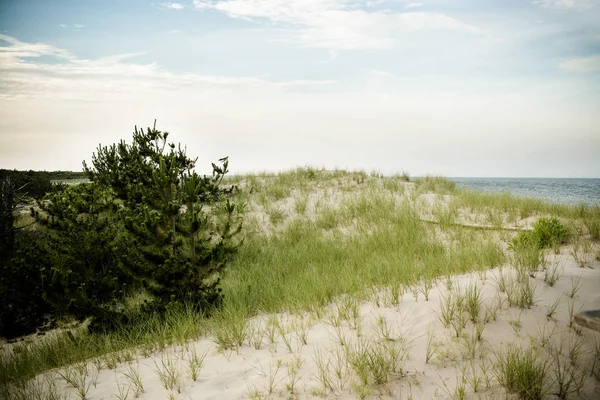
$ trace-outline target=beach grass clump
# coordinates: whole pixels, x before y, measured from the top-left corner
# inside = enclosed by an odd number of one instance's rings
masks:
[[[434,192],[440,194],[450,194],[455,192],[456,188],[455,182],[447,178],[439,176],[427,176],[416,179],[417,188],[422,192]]]
[[[511,260],[517,273],[517,278],[520,280],[524,280],[528,276],[535,278],[535,274],[545,265],[545,252],[536,246],[530,246],[528,247],[519,247],[515,249]]]
[[[573,246],[570,252],[571,255],[577,264],[582,268],[587,267],[591,267],[592,255],[592,245],[590,239],[578,237],[573,240]]]
[[[524,309],[530,309],[536,302],[536,286],[530,278],[526,276],[524,277],[513,281],[506,287],[507,300],[510,307],[514,307],[515,306]]]
[[[496,359],[493,365],[493,372],[500,385],[510,392],[518,395],[519,399],[528,400],[542,400],[547,393],[550,362],[532,346],[525,348],[515,345],[510,345],[503,350],[496,352]]]
[[[558,246],[567,241],[570,235],[569,231],[559,218],[552,216],[554,217],[539,217],[532,225],[532,231],[520,231],[513,239],[510,244],[510,247],[514,250],[536,247],[540,249],[554,247]]]
[[[215,327],[213,330],[214,340],[220,350],[227,350],[231,349],[238,350],[244,343],[249,336],[250,332],[247,320],[248,315],[243,308],[227,307],[215,316]]]
[[[584,224],[586,227],[590,236],[594,240],[600,240],[600,207],[595,207],[593,208],[588,208],[584,209],[584,213],[583,218]]]
[[[408,171],[403,170],[401,173],[396,173],[392,175],[392,178],[396,180],[399,180],[405,182],[410,182],[411,180],[410,175]]]
[[[194,381],[197,381],[205,359],[208,353],[208,350],[206,350],[202,353],[198,353],[194,347],[189,352],[189,357],[187,367],[188,376]]]
[[[549,287],[553,287],[560,278],[564,270],[563,265],[558,262],[554,262],[544,270],[544,281]]]
[[[479,319],[480,314],[483,301],[481,289],[477,285],[476,283],[471,283],[467,288],[464,295],[464,307],[468,314],[471,321],[475,324]]]
[[[570,236],[569,232],[565,225],[556,217],[541,217],[532,224],[534,234],[541,248],[547,248],[564,243]]]
[[[154,362],[154,371],[159,379],[160,382],[163,387],[168,390],[176,390],[181,393],[182,373],[173,354],[163,354],[160,359],[160,363]]]
[[[560,399],[582,398],[582,393],[588,378],[588,374],[585,369],[580,365],[579,360],[583,353],[583,340],[577,336],[566,337],[564,334],[557,343],[549,346],[549,351],[552,364],[551,373],[553,380],[553,393]]]
[[[354,346],[348,350],[347,359],[350,365],[358,377],[363,386],[379,387],[387,384],[393,379],[397,377],[401,377],[405,374],[404,367],[404,363],[408,356],[408,350],[402,342],[386,342],[382,343],[374,342],[358,341]]]

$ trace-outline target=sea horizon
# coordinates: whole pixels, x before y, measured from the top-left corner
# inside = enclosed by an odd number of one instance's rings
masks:
[[[584,204],[590,206],[600,206],[600,178],[539,178],[529,177],[525,178],[495,177],[447,177],[451,180],[458,186],[480,191],[496,193],[508,192],[518,196],[538,198],[558,203],[575,204]]]

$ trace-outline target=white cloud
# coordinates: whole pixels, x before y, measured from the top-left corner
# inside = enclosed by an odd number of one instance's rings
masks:
[[[289,35],[292,40],[298,41],[308,46],[343,49],[391,48],[399,40],[414,32],[431,31],[456,31],[479,35],[488,34],[485,30],[467,23],[445,14],[429,12],[408,12],[396,13],[385,11],[366,11],[345,0],[226,0],[222,1],[204,0],[194,0],[195,7],[199,9],[211,9],[220,11],[231,17],[257,22],[268,22]]]
[[[185,6],[179,3],[167,2],[163,3],[161,3],[161,7],[162,6],[169,9],[176,10],[181,10],[185,8]]]
[[[18,67],[22,58],[27,57],[39,57],[45,55],[53,56],[65,60],[74,62],[78,59],[72,54],[67,51],[50,45],[38,43],[30,43],[22,42],[11,36],[0,34],[0,40],[11,44],[8,46],[0,47],[0,68],[5,69]]]
[[[600,5],[600,0],[533,0],[532,3],[541,7],[547,8],[560,9],[572,9],[583,10],[591,8]]]
[[[572,72],[583,72],[581,73],[600,71],[600,55],[596,55],[594,56],[584,57],[571,59],[563,62],[559,65],[561,69]]]
[[[414,8],[418,8],[424,6],[424,3],[420,2],[412,2],[405,5],[405,8],[409,9]]]
[[[413,175],[436,173],[458,176],[473,175],[547,175],[566,174],[596,176],[600,173],[596,151],[600,138],[594,128],[599,124],[594,102],[580,96],[579,90],[551,79],[537,87],[528,81],[513,81],[511,85],[456,78],[406,76],[385,66],[365,67],[352,85],[336,85],[313,91],[315,85],[326,85],[331,82],[297,80],[275,82],[253,77],[229,77],[170,73],[156,64],[135,64],[133,58],[145,53],[124,54],[92,60],[83,60],[53,45],[26,43],[5,35],[0,38],[9,45],[0,47],[0,168],[45,169],[80,169],[82,159],[91,157],[97,143],[110,144],[129,137],[129,129],[136,123],[147,124],[158,118],[159,128],[171,131],[176,141],[186,144],[190,154],[206,162],[228,154],[232,161],[232,171],[278,170],[306,164],[383,170],[387,173],[407,168]],[[35,63],[29,58],[52,54],[64,62],[56,64]],[[556,98],[569,95],[577,101],[557,102]],[[560,158],[561,163],[548,162]]]
[[[76,29],[81,29],[86,27],[86,25],[80,24],[74,24],[70,26],[66,24],[59,24],[58,26],[62,28],[68,28],[70,27]]]
[[[186,74],[172,74],[154,63],[144,64],[127,63],[128,60],[148,53],[143,52],[115,55],[94,60],[80,59],[67,51],[50,45],[25,43],[9,36],[0,34],[0,40],[10,44],[0,47],[0,97],[9,98],[19,97],[36,98],[58,98],[79,100],[87,98],[92,94],[96,97],[106,95],[111,96],[115,93],[133,92],[137,90],[162,90],[172,88],[207,85],[224,86],[249,86],[286,87],[320,85],[329,84],[333,81],[290,80],[286,81],[271,81],[254,77],[239,77]],[[36,63],[25,58],[51,56],[57,57],[63,62],[50,64]]]
[[[370,8],[379,6],[387,1],[385,0],[367,0],[365,4],[366,6]]]

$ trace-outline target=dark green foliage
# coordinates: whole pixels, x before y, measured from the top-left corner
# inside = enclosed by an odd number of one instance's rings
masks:
[[[181,304],[197,309],[207,309],[220,303],[219,279],[228,259],[239,243],[236,237],[241,228],[241,221],[230,198],[236,188],[222,188],[221,184],[228,167],[228,158],[221,159],[219,165],[212,163],[213,175],[201,176],[193,171],[195,160],[188,158],[180,146],[167,143],[168,134],[149,127],[146,132],[135,129],[132,145],[123,141],[116,145],[98,148],[90,169],[84,164],[84,172],[91,182],[67,187],[18,182],[18,188],[12,176],[3,181],[0,193],[0,336],[9,337],[31,332],[49,318],[54,321],[63,316],[81,320],[93,316],[92,329],[105,331],[151,314],[161,314]],[[30,210],[36,222],[32,227],[16,232],[14,226],[14,215],[19,203],[25,202],[23,195],[38,198],[37,207]],[[124,298],[133,292],[142,290],[150,295],[150,300],[136,309],[124,309]],[[38,174],[16,173],[17,178],[38,179],[49,182],[48,172]],[[36,194],[23,192],[25,187],[36,188]]]
[[[167,304],[174,301],[189,301],[206,306],[219,302],[220,292],[218,286],[220,275],[230,254],[235,250],[237,244],[234,238],[242,227],[235,207],[229,200],[234,188],[222,189],[220,185],[228,167],[228,158],[223,158],[220,165],[212,164],[213,172],[211,176],[200,176],[193,170],[196,160],[189,159],[182,147],[167,143],[168,133],[159,131],[154,126],[145,132],[136,128],[131,145],[123,141],[116,145],[99,148],[92,160],[93,168],[86,168],[86,172],[94,184],[111,189],[122,205],[119,213],[137,248],[143,256],[146,269],[138,269],[136,274],[150,293],[154,295],[157,304]]]
[[[533,224],[533,231],[539,243],[542,248],[550,247],[564,243],[569,238],[569,232],[568,230],[557,217],[543,217],[536,220]]]
[[[51,182],[51,177],[49,172],[41,171],[26,171],[8,170],[2,169],[0,172],[0,181],[5,181],[8,177],[15,189],[20,189],[19,192],[24,195],[37,199],[43,197],[47,192],[51,191],[53,186]]]
[[[7,337],[12,337],[30,332],[32,328],[41,324],[48,309],[42,298],[42,292],[40,271],[47,267],[43,243],[45,237],[37,232],[14,228],[14,215],[20,208],[19,202],[24,198],[20,190],[24,185],[17,187],[11,177],[5,177],[0,183],[0,336]]]
[[[51,192],[37,205],[42,211],[32,211],[38,223],[30,228],[15,230],[13,226],[13,213],[4,213],[3,226],[13,228],[12,246],[6,241],[2,241],[2,253],[0,289],[0,336],[9,337],[31,332],[49,317],[54,321],[60,316],[69,316],[81,319],[91,316],[106,318],[107,313],[112,313],[110,306],[125,294],[123,288],[134,280],[121,267],[119,259],[132,253],[132,247],[124,235],[125,232],[113,209],[112,197],[89,184],[84,184]],[[5,183],[2,193],[4,205],[9,203],[10,196],[14,194]],[[20,208],[14,203],[13,209]]]
[[[11,257],[14,250],[15,231],[14,226],[14,215],[17,205],[16,198],[15,200],[16,190],[14,184],[9,177],[0,180],[0,263],[7,262]]]
[[[510,246],[513,250],[527,248],[538,248],[538,249],[551,247],[559,245],[565,242],[569,236],[569,231],[557,217],[541,217],[532,224],[533,230],[529,231],[520,231],[516,237],[511,241]]]
[[[122,260],[135,255],[131,241],[126,234],[116,214],[114,199],[109,190],[87,183],[66,188],[62,191],[50,194],[39,205],[42,211],[34,213],[37,221],[48,229],[47,241],[48,257],[52,266],[43,273],[45,299],[58,315],[67,315],[80,319],[90,316],[105,318],[107,313],[112,314],[112,306],[127,294],[127,288],[133,284],[134,280],[129,270],[123,266]]]
[[[50,267],[45,248],[45,238],[43,233],[30,230],[23,230],[16,233],[15,240],[14,252],[9,260],[0,261],[0,336],[10,338],[29,333],[45,322],[51,308],[44,299],[43,275]]]
[[[85,171],[53,171],[45,172],[43,173],[47,173],[50,180],[62,181],[63,180],[86,179]]]

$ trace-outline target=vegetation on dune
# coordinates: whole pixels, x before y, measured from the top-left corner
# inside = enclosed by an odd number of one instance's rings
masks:
[[[456,185],[454,181],[438,176],[427,176],[422,178],[421,178],[416,181],[417,185],[422,191],[427,192],[427,191],[442,194],[450,194],[456,191]]]
[[[92,330],[81,329],[57,334],[35,343],[17,345],[0,356],[0,383],[21,382],[45,370],[96,357],[105,358],[108,366],[126,359],[135,351],[147,355],[171,345],[211,333],[220,349],[235,349],[253,339],[246,319],[257,314],[284,311],[321,313],[323,306],[345,299],[358,311],[358,300],[386,294],[385,303],[397,304],[408,286],[414,287],[415,301],[429,301],[429,293],[437,280],[445,277],[449,293],[447,315],[440,315],[460,338],[467,320],[481,327],[500,310],[482,306],[484,299],[477,285],[453,289],[450,275],[478,270],[480,274],[509,262],[516,268],[517,280],[500,278],[510,306],[528,309],[535,303],[535,288],[528,280],[544,263],[542,248],[558,246],[569,238],[575,225],[597,240],[597,209],[566,206],[501,194],[482,194],[456,188],[452,181],[439,177],[427,177],[411,181],[407,173],[384,177],[377,173],[353,172],[305,167],[283,173],[228,176],[228,159],[221,159],[210,176],[198,176],[193,170],[196,160],[190,159],[181,148],[167,142],[168,133],[149,128],[135,131],[132,142],[99,147],[85,173],[90,182],[50,192],[38,205],[33,226],[15,231],[13,208],[3,216],[4,231],[15,235],[10,251],[3,248],[1,294],[8,304],[0,306],[0,321],[19,321],[24,328],[40,326],[47,314],[78,319],[93,317]],[[549,373],[533,351],[511,348],[496,354],[498,360],[493,367],[497,380],[508,390],[527,398],[537,398]],[[377,377],[375,365],[361,366],[360,360],[378,359],[379,352],[394,350],[395,342],[388,349],[369,344],[348,353],[358,374],[364,373],[364,391],[393,375]],[[531,216],[537,217],[531,229],[514,234],[506,225]],[[459,222],[470,213],[483,217],[487,232]],[[245,213],[244,240],[241,244],[241,213]],[[0,325],[4,336],[9,325]],[[12,192],[2,190],[3,199]],[[472,355],[478,346],[472,341]],[[556,281],[547,274],[546,282]]]
[[[221,181],[227,172],[228,162],[226,158],[213,165],[213,175],[201,177],[193,171],[195,161],[187,157],[184,150],[167,141],[168,133],[149,128],[145,131],[135,129],[132,142],[98,148],[90,168],[85,165],[85,171],[91,182],[52,191],[31,210],[37,224],[29,229],[16,230],[14,226],[15,210],[19,188],[6,179],[2,187],[2,231],[1,272],[0,336],[10,337],[29,332],[39,326],[44,319],[70,317],[78,320],[93,317],[92,328],[105,330],[128,321],[136,313],[161,312],[177,303],[190,303],[205,311],[220,301],[219,278],[228,258],[238,246],[236,236],[242,227],[235,205],[229,201],[235,188],[221,188]],[[127,310],[123,306],[126,297],[141,291],[148,294],[143,306]]]
[[[511,242],[511,248],[518,250],[526,248],[535,248],[539,249],[559,246],[563,243],[566,242],[570,235],[568,230],[562,222],[556,217],[539,217],[532,225],[533,230],[527,231],[521,231]]]
[[[496,361],[494,365],[494,373],[500,384],[511,392],[517,394],[519,399],[530,400],[536,400],[543,399],[548,390],[549,363],[537,353],[535,348],[531,347],[525,349],[514,346],[510,346],[504,351],[498,352]]]
[[[241,222],[235,206],[230,199],[236,187],[222,188],[221,183],[228,170],[228,158],[221,159],[219,165],[212,163],[212,176],[201,176],[193,171],[196,160],[190,159],[181,148],[167,142],[168,134],[149,127],[146,132],[136,129],[133,135],[133,144],[127,145],[124,141],[108,147],[99,147],[93,158],[93,168],[84,167],[93,184],[110,191],[116,199],[110,203],[119,205],[117,213],[141,258],[127,257],[123,262],[128,271],[153,297],[156,303],[165,306],[173,301],[189,301],[207,308],[219,301],[219,272],[222,271],[229,256],[237,247],[236,235],[241,229]]]

